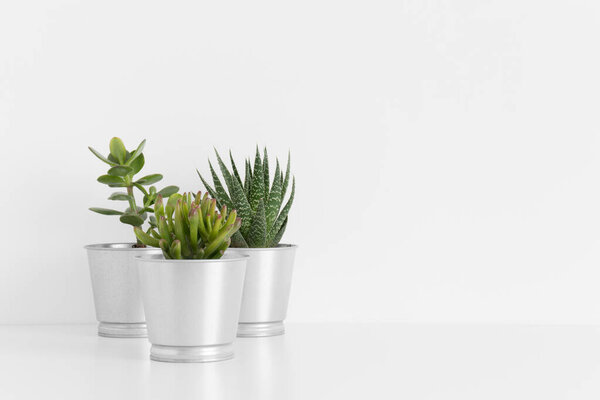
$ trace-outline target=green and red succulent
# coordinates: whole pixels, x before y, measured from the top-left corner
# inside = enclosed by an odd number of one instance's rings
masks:
[[[219,259],[231,243],[231,238],[238,230],[242,223],[235,210],[228,212],[227,206],[222,206],[219,212],[216,207],[216,200],[209,197],[207,192],[203,197],[199,191],[194,197],[191,193],[172,194],[164,206],[162,196],[158,195],[154,208],[154,213],[157,219],[157,228],[145,233],[140,227],[133,228],[139,241],[149,246],[161,248],[165,259]]]

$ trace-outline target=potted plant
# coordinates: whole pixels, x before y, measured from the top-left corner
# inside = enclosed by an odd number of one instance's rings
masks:
[[[138,285],[137,272],[134,259],[135,255],[160,252],[156,249],[148,248],[142,243],[137,241],[133,243],[106,243],[84,246],[87,250],[97,321],[99,321],[98,335],[108,337],[146,337],[146,325]],[[113,188],[121,188],[126,191],[115,192],[109,196],[109,200],[127,202],[128,206],[124,211],[104,208],[89,208],[94,212],[105,215],[117,215],[122,223],[135,227],[141,227],[147,219],[151,230],[156,224],[156,219],[149,214],[153,212],[152,206],[159,195],[166,197],[178,191],[177,186],[168,186],[159,191],[153,186],[145,187],[161,180],[163,175],[153,174],[138,178],[133,177],[143,169],[145,161],[143,153],[145,139],[140,143],[135,150],[127,151],[121,139],[115,137],[110,140],[110,152],[107,157],[90,147],[90,151],[110,167],[105,175],[99,176],[98,181]],[[134,193],[134,188],[143,194],[143,201],[138,205]]]
[[[290,180],[290,155],[284,176],[277,161],[273,179],[270,183],[268,156],[266,147],[262,159],[257,147],[253,169],[249,159],[245,163],[245,175],[243,180],[239,173],[231,153],[230,158],[233,173],[227,167],[215,149],[219,167],[225,182],[224,187],[209,160],[209,165],[214,187],[210,186],[204,178],[198,173],[206,189],[217,201],[219,207],[224,206],[237,209],[242,221],[241,229],[232,237],[232,245],[228,252],[240,255],[249,255],[238,332],[238,336],[245,337],[274,336],[284,333],[284,320],[286,316],[290,290],[296,245],[279,243],[288,223],[288,214],[293,202],[295,191],[295,179],[292,177],[291,194],[282,208]]]
[[[231,241],[231,237],[240,227],[242,223],[234,209],[229,214],[225,205],[217,212],[215,200],[199,193],[193,198],[190,193],[172,195],[163,207],[163,198],[159,195],[154,208],[158,226],[149,233],[136,226],[135,232],[139,240],[144,244],[162,249],[162,254],[137,257],[142,297],[147,319],[149,340],[152,344],[150,358],[155,361],[178,362],[204,362],[225,360],[233,357],[233,346],[240,309],[247,257],[228,254],[223,256]]]

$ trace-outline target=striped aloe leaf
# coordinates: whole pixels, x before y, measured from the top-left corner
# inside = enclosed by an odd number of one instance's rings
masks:
[[[285,231],[287,225],[289,212],[293,203],[295,192],[295,180],[292,176],[292,190],[282,209],[291,175],[290,168],[290,157],[289,153],[284,177],[278,158],[276,161],[274,174],[271,182],[267,148],[264,149],[262,158],[257,146],[253,166],[249,159],[244,160],[244,175],[242,179],[231,152],[229,154],[231,165],[231,171],[227,168],[216,149],[215,151],[219,166],[225,186],[222,182],[209,161],[209,166],[213,182],[213,187],[199,174],[203,184],[212,197],[216,199],[218,207],[226,206],[237,211],[242,220],[241,229],[231,237],[231,247],[274,247],[278,245]]]

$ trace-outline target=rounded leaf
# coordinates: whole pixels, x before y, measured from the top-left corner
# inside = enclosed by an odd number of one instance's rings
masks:
[[[141,156],[146,142],[146,139],[144,139],[138,146],[134,152],[127,158],[127,164],[129,165],[140,156]]]
[[[143,207],[137,206],[137,211],[137,215],[141,216],[142,220],[146,221],[147,215]],[[129,214],[136,215],[135,213],[133,213],[131,208],[129,207],[125,209],[125,214]]]
[[[98,182],[109,185],[120,185],[125,183],[123,179],[121,177],[109,175],[103,175],[97,178]]]
[[[150,185],[159,181],[164,177],[160,174],[153,174],[142,177],[135,182],[142,185]]]
[[[128,201],[130,200],[130,196],[126,193],[120,192],[116,192],[112,194],[111,194],[108,199],[111,200],[121,200]]]
[[[92,211],[103,215],[121,215],[124,213],[123,212],[116,210],[109,209],[103,208],[91,207],[93,208],[88,208]]]
[[[128,166],[114,166],[108,170],[108,175],[123,177],[133,172],[132,168]]]
[[[139,156],[132,161],[129,165],[133,170],[134,175],[138,173],[143,167],[145,163],[145,159],[143,154],[140,154]]]
[[[178,192],[179,188],[178,186],[167,186],[159,191],[158,194],[162,195],[163,197],[164,198],[168,197]]]
[[[110,153],[121,165],[125,162],[127,151],[124,144],[121,139],[117,137],[113,137],[110,142]]]
[[[125,214],[121,215],[120,220],[123,223],[128,224],[134,226],[140,226],[144,223],[144,219],[138,215],[132,214]]]
[[[112,166],[116,165],[117,163],[108,159],[101,154],[97,151],[91,147],[88,147],[89,150],[98,158],[104,162]]]

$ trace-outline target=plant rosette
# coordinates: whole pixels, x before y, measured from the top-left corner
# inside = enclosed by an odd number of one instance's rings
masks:
[[[266,147],[262,157],[257,147],[253,168],[249,158],[245,162],[245,172],[243,180],[230,151],[231,172],[215,150],[220,171],[225,184],[222,183],[209,160],[209,166],[213,182],[212,186],[198,173],[206,189],[217,201],[217,205],[236,209],[242,220],[241,229],[232,236],[232,246],[227,250],[228,254],[249,256],[237,336],[242,337],[255,337],[279,335],[284,333],[284,323],[287,313],[296,248],[296,245],[279,243],[285,231],[295,192],[295,178],[291,178],[291,192],[288,199],[284,202],[290,181],[290,158],[288,154],[286,170],[284,174],[277,159],[272,182],[270,178],[268,156]]]
[[[162,255],[141,256],[136,258],[144,307],[148,326],[148,337],[151,344],[150,358],[155,361],[174,362],[206,362],[227,360],[233,357],[233,343],[236,333],[248,256],[224,254],[231,242],[231,237],[242,226],[235,210],[229,212],[226,206],[217,211],[215,200],[199,193],[194,197],[189,193],[171,195],[165,206],[160,195],[154,207],[154,212],[157,218],[157,229],[148,233],[139,228],[134,228],[138,240],[149,246],[160,247]]]
[[[96,244],[85,246],[87,251],[96,315],[98,322],[98,334],[105,337],[126,338],[146,337],[147,333],[144,312],[142,304],[138,278],[134,257],[141,255],[161,254],[159,249],[149,248],[138,241],[133,243],[114,243]],[[162,174],[153,174],[138,178],[133,178],[143,167],[145,163],[143,152],[145,140],[140,143],[135,150],[127,151],[121,139],[115,137],[109,142],[110,151],[107,157],[90,147],[92,153],[109,166],[107,173],[97,178],[99,182],[113,188],[121,188],[125,191],[112,193],[108,200],[125,202],[128,206],[123,212],[114,209],[93,207],[89,209],[99,214],[117,216],[122,224],[140,228],[147,221],[150,230],[157,224],[151,207],[159,196],[168,196],[179,191],[177,186],[168,186],[159,191],[154,186],[144,187],[162,180]],[[141,203],[137,203],[134,193],[135,189],[143,195]]]

